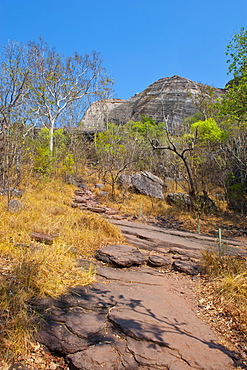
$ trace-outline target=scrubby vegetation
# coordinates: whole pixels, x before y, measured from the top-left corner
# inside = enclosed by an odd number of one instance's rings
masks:
[[[40,319],[35,312],[35,305],[31,305],[37,298],[48,297],[56,297],[69,291],[72,286],[89,284],[94,278],[94,272],[92,268],[86,270],[77,266],[77,258],[89,256],[100,246],[112,242],[117,243],[123,241],[120,231],[101,217],[88,212],[79,211],[70,207],[74,186],[63,184],[58,178],[56,181],[48,181],[34,182],[26,187],[22,199],[23,207],[17,212],[8,211],[6,205],[6,197],[0,197],[1,216],[0,227],[0,264],[1,268],[0,281],[1,285],[0,292],[0,314],[1,336],[0,355],[9,359],[20,354],[27,353],[30,348],[34,333]],[[31,232],[37,232],[57,236],[54,240],[52,246],[37,242],[31,239]]]
[[[101,61],[98,54],[64,58],[42,40],[25,45],[16,42],[3,46],[0,61],[0,268],[0,307],[1,355],[9,358],[28,350],[39,319],[32,304],[36,298],[48,296],[56,297],[78,284],[87,284],[94,279],[93,269],[84,270],[75,263],[79,257],[92,255],[96,248],[111,242],[122,242],[122,237],[119,231],[102,217],[70,207],[75,184],[102,181],[109,193],[101,199],[106,205],[110,205],[126,216],[133,216],[172,227],[177,227],[196,232],[200,220],[200,232],[213,234],[224,225],[229,236],[231,228],[246,228],[247,201],[247,118],[246,102],[247,80],[247,31],[243,29],[235,35],[226,50],[229,56],[229,72],[234,75],[221,98],[216,100],[210,87],[194,98],[199,112],[185,121],[183,129],[179,132],[169,129],[164,111],[164,122],[157,123],[151,118],[143,116],[139,121],[120,125],[107,122],[104,132],[96,133],[92,138],[85,135],[79,123],[83,111],[92,100],[106,99],[109,95],[112,83],[101,66]],[[238,332],[246,339],[246,260],[205,252],[205,272],[210,278],[212,296],[216,306]],[[191,210],[171,207],[164,201],[151,199],[119,189],[117,183],[121,174],[127,174],[142,170],[147,170],[164,179],[169,178],[167,191],[178,191],[189,194],[191,201]],[[45,233],[54,237],[52,246],[31,240],[31,232]],[[24,191],[21,200],[22,205],[18,211],[11,211],[10,205],[17,189]],[[216,213],[206,212],[201,201],[202,197],[207,200],[211,198],[218,205]]]

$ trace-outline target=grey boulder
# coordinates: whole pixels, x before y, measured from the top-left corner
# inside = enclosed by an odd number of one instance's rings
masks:
[[[135,265],[141,265],[145,260],[145,256],[136,248],[129,245],[121,244],[119,245],[110,245],[99,249],[96,253],[96,258],[101,261],[107,263],[111,263],[120,267],[129,267]]]

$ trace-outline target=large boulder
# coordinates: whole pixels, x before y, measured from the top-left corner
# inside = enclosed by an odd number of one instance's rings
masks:
[[[192,200],[189,194],[183,193],[168,193],[166,199],[168,204],[173,205],[187,209],[191,209],[192,206],[199,211],[204,213],[207,214],[217,211],[217,207],[213,200],[208,196],[206,195],[199,195],[196,199]]]
[[[163,180],[158,177],[147,171],[141,171],[140,173],[136,173],[131,175],[128,175],[124,174],[120,176],[119,181],[120,184],[124,184],[128,187],[132,187],[139,193],[150,196],[151,197],[164,200],[164,192],[166,189],[166,185]]]
[[[124,245],[123,244],[119,245],[111,245],[104,247],[100,248],[96,253],[96,258],[101,261],[108,263],[111,263],[120,267],[129,267],[133,265],[141,265],[145,260],[145,256],[136,248],[128,245]]]

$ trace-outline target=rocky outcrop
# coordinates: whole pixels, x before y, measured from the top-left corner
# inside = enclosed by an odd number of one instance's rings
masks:
[[[186,118],[192,116],[199,111],[200,97],[203,93],[206,98],[211,99],[208,89],[208,86],[194,82],[188,79],[176,75],[171,77],[162,78],[150,85],[142,92],[137,94],[122,104],[115,107],[109,112],[109,121],[119,124],[123,124],[130,120],[139,120],[142,115],[153,118],[156,122],[164,122],[164,118],[167,118],[167,125],[171,131],[178,130]],[[210,88],[213,92],[216,98],[224,93],[224,89]]]
[[[100,202],[98,198],[90,189],[84,188],[85,189],[81,189],[75,190],[75,196],[73,197],[73,201],[71,205],[72,208],[78,208],[82,210],[86,210],[97,213],[109,215],[114,215],[119,212],[110,207],[103,207]]]
[[[196,113],[200,111],[200,102],[217,98],[226,91],[223,89],[213,88],[176,75],[175,76],[162,78],[153,83],[140,93],[136,94],[128,100],[120,99],[105,99],[92,103],[82,118],[81,123],[85,131],[98,131],[102,130],[106,127],[108,122],[112,122],[118,124],[124,124],[130,120],[139,121],[142,115],[153,118],[157,122],[162,122],[166,119],[170,132],[178,132],[182,125],[185,119],[192,116]]]
[[[191,198],[189,194],[183,193],[168,193],[166,199],[168,204],[173,205],[175,205],[182,208],[189,209],[192,207],[193,203]],[[197,209],[206,214],[210,213],[215,212],[217,211],[217,207],[213,200],[209,197],[206,195],[199,195],[194,203],[194,205]]]
[[[189,194],[183,193],[168,193],[167,196],[166,200],[169,205],[175,205],[179,207],[189,209],[192,204],[191,198],[190,198]]]
[[[121,99],[105,99],[92,103],[85,113],[81,121],[81,123],[85,130],[97,130],[95,131],[101,130],[105,128],[105,125],[108,121],[110,112],[115,108],[119,106],[125,102],[125,100]]]

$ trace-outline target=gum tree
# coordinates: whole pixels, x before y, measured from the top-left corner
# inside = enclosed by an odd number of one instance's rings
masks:
[[[19,185],[21,177],[21,151],[24,140],[30,130],[35,124],[30,118],[30,108],[28,104],[30,89],[31,77],[31,73],[27,66],[25,58],[25,48],[19,43],[15,42],[11,42],[1,48],[0,70],[0,182],[1,186],[8,194],[8,202],[10,199],[12,190]]]
[[[102,61],[99,54],[95,52],[81,56],[77,53],[69,57],[64,57],[48,46],[41,38],[38,42],[30,42],[28,46],[28,61],[33,74],[32,97],[32,107],[38,111],[38,117],[41,124],[50,129],[50,144],[49,146],[51,154],[53,153],[53,146],[54,129],[66,120],[66,113],[74,109],[80,109],[81,113],[94,100],[102,99],[107,97],[111,90],[112,81],[107,76],[105,71],[102,66]]]

